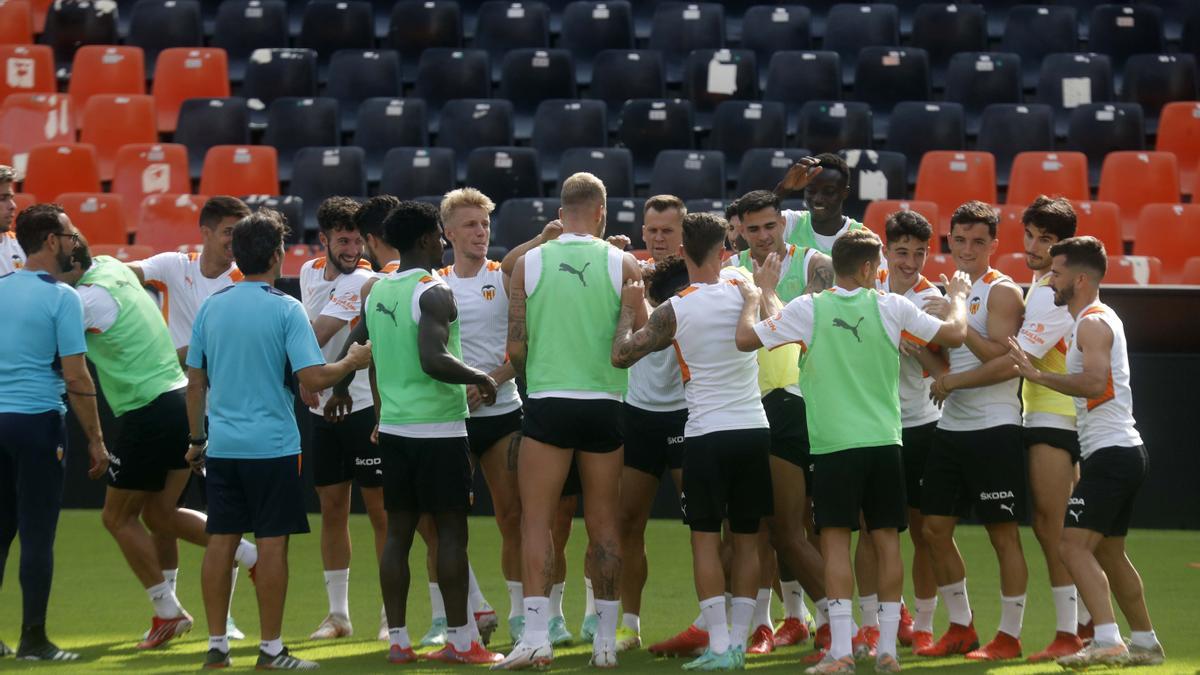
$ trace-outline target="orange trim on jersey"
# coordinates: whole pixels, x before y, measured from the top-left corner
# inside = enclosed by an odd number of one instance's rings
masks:
[[[16,240],[16,235],[14,231],[13,230],[9,230],[4,233],[7,238],[11,239]]]
[[[1060,353],[1064,355],[1068,354],[1069,348],[1064,338],[1060,338],[1060,340],[1054,345],[1054,349]]]
[[[879,283],[886,283],[888,276],[888,269],[879,269],[877,275]]]
[[[327,257],[323,256],[312,260],[312,269],[317,270],[323,270],[327,263]]]
[[[383,268],[381,268],[380,272],[385,274],[394,272],[399,268],[399,264],[394,262],[386,264]]]
[[[192,252],[187,253],[188,259],[190,261],[194,261],[198,259],[199,255],[199,253],[194,251]]]
[[[802,353],[806,352],[808,348],[806,343],[802,340],[797,340],[786,342],[765,349],[769,352],[782,347],[794,344],[799,345]]]
[[[493,272],[501,270],[501,263],[499,262],[488,260],[485,265],[487,270]]]
[[[234,283],[244,280],[244,274],[239,271],[241,270],[235,268],[230,271],[230,275],[231,281],[236,282]]]
[[[699,288],[696,286],[688,286],[677,293],[676,295],[681,298],[697,290]]]
[[[427,275],[425,275],[420,278],[418,283],[429,283],[434,281],[434,277]]]
[[[1004,276],[998,271],[994,269],[989,269],[982,278],[982,282],[990,284]]]
[[[100,329],[96,328],[87,328],[84,332],[91,334],[101,334],[102,332]]]
[[[1108,374],[1105,390],[1100,397],[1092,399],[1092,398],[1087,399],[1087,409],[1090,411],[1106,402],[1115,398],[1114,385],[1111,368]]]
[[[1106,311],[1103,307],[1099,306],[1092,306],[1083,312],[1080,317],[1081,319],[1090,315],[1095,314],[1102,314]]]
[[[901,340],[907,340],[923,347],[927,345],[927,341],[921,339],[915,335],[905,330],[902,330],[901,335]]]
[[[370,262],[365,259],[360,257],[356,266],[358,269],[362,269],[371,270],[372,268]]]
[[[677,340],[673,339],[672,342],[680,369],[683,384],[685,384],[690,381],[691,378],[690,371],[684,359],[679,345]]]
[[[157,280],[147,280],[146,285],[154,288],[159,293],[161,300],[161,311],[165,322],[169,324],[169,290],[165,283]]]
[[[361,319],[361,314],[354,317],[349,321],[349,326],[353,329]]]
[[[914,291],[921,292],[935,288],[933,284],[926,278],[922,275],[919,275],[918,280],[914,288]],[[887,274],[885,270],[883,274]]]
[[[446,266],[438,270],[438,274],[442,276],[448,276],[452,270],[452,266]]]

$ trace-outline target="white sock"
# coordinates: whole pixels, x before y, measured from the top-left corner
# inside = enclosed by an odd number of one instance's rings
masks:
[[[260,642],[260,651],[261,651],[272,657],[278,656],[283,650],[282,638],[277,638],[273,640],[264,640]]]
[[[510,608],[509,617],[510,619],[517,616],[523,616],[523,602],[524,598],[523,589],[523,583],[520,581],[513,581],[509,580],[506,584],[510,600]]]
[[[639,615],[630,613],[624,613],[622,621],[623,625],[631,630],[636,634],[640,634],[640,619]]]
[[[1077,620],[1079,625],[1085,626],[1093,621],[1092,616],[1085,603],[1083,602],[1077,602],[1077,612],[1078,618]]]
[[[472,639],[471,631],[468,625],[456,627],[449,627],[447,633],[447,639],[456,651],[461,653],[469,650],[471,645]]]
[[[330,614],[337,614],[349,619],[348,598],[348,586],[349,568],[338,570],[328,570],[324,572],[325,587],[328,598]]]
[[[389,628],[388,633],[390,646],[398,646],[403,649],[411,648],[411,643],[406,626],[405,627]]]
[[[822,598],[814,602],[817,611],[815,616],[817,628],[827,625],[829,623],[828,602],[827,598]]]
[[[551,592],[549,597],[550,605],[551,617],[560,617],[564,616],[563,611],[563,601],[565,589],[565,582],[552,584]]]
[[[234,593],[235,592],[239,568],[236,566],[231,569],[230,599],[228,608],[227,616],[231,617]]]
[[[1111,646],[1122,642],[1118,625],[1115,622],[1106,624],[1098,624],[1094,626],[1094,640],[1098,643]]]
[[[809,613],[803,599],[804,591],[801,585],[798,581],[793,580],[791,581],[781,581],[781,592],[785,613],[785,618],[797,618],[803,621],[807,621]]]
[[[446,612],[443,598],[440,589],[439,584],[430,582],[429,587],[431,610],[431,616],[434,621],[446,618]]]
[[[592,583],[589,577],[585,576],[584,580],[586,592],[585,595],[585,616],[596,614],[595,600]]]
[[[772,592],[770,588],[759,588],[755,600],[755,604],[752,621],[752,627],[756,629],[759,626],[765,625],[774,633],[774,627],[770,615],[770,611]],[[734,606],[736,608],[736,599]]]
[[[880,605],[877,594],[871,594],[859,597],[859,605],[862,625],[868,627],[872,626],[879,627],[879,615]]]
[[[730,648],[730,635],[728,626],[726,622],[726,601],[724,595],[720,595],[700,601],[700,608],[706,624],[709,635],[709,647],[713,653],[723,653]]]
[[[901,602],[884,602],[879,604],[879,637],[877,645],[877,653],[896,656],[896,642],[900,618]]]
[[[605,600],[597,599],[595,601],[597,613],[599,620],[596,635],[596,640],[615,640],[617,625],[620,614],[620,603],[616,600]]]
[[[239,565],[244,567],[248,570],[256,565],[258,558],[257,547],[246,539],[241,539],[235,552],[235,560]]]
[[[480,612],[491,608],[483,594],[480,588],[475,574],[473,568],[468,563],[469,585],[469,608],[471,612]]]
[[[916,611],[914,618],[914,631],[925,632],[932,633],[934,613],[936,609],[938,600],[936,595],[930,598],[915,598],[914,607]]]
[[[702,611],[693,622],[692,625],[701,630],[707,630],[707,626],[704,614]]]
[[[1152,648],[1159,644],[1154,630],[1149,631],[1131,631],[1131,643],[1135,646],[1142,648]],[[1120,642],[1120,635],[1115,623],[1108,625],[1112,626],[1112,630],[1116,637],[1115,642]],[[1097,625],[1096,637],[1100,637],[1099,628]]]
[[[176,590],[177,586],[178,568],[174,569],[167,569],[161,570],[165,581],[169,583],[173,592]]]
[[[216,649],[224,653],[228,654],[229,650],[229,643],[227,635],[223,635],[216,636],[209,636],[208,646],[210,650],[212,649]]]
[[[737,597],[732,600],[730,639],[732,646],[745,649],[752,622],[757,622],[758,607],[762,602],[762,593],[766,592],[766,603],[769,608],[770,596],[770,589],[760,589],[759,598]],[[768,616],[766,621],[771,621]]]
[[[851,655],[851,643],[853,632],[852,606],[851,599],[830,599],[828,608],[831,634],[831,642],[828,656],[834,659],[838,659]]]
[[[1061,633],[1076,634],[1078,617],[1077,612],[1077,594],[1075,585],[1052,587],[1056,618],[1056,631]]]
[[[970,608],[966,585],[966,578],[957,582],[937,588],[947,609],[951,623],[963,626],[967,626],[971,623],[972,615]]]
[[[521,641],[530,645],[539,645],[548,641],[549,597],[543,596],[539,597],[524,597],[524,612],[526,619],[525,629]]]
[[[177,618],[183,614],[183,610],[169,582],[164,581],[156,585],[146,589],[148,595],[154,607],[155,615],[159,618],[166,619]]]
[[[1001,596],[1002,608],[999,630],[1019,639],[1022,627],[1026,596],[1023,594],[1018,596]]]

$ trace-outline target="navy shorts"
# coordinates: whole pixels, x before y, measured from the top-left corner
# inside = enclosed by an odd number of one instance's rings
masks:
[[[256,538],[276,537],[309,532],[304,496],[304,486],[301,476],[301,456],[297,454],[278,458],[258,459],[208,458],[206,462],[208,514],[206,530],[209,534],[244,534],[252,531]]]

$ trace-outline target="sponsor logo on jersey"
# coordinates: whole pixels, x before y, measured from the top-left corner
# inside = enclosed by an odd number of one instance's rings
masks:
[[[496,287],[491,284],[487,284],[482,287],[481,292],[482,296],[485,300],[490,301],[494,299],[496,295]]]

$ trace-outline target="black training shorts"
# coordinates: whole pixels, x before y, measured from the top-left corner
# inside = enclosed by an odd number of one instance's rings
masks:
[[[605,453],[614,451],[622,446],[621,421],[622,402],[610,399],[576,399],[549,397],[527,399],[525,403],[525,414],[522,427],[523,434],[530,439],[561,448],[577,450],[582,452]]]
[[[490,450],[499,441],[512,434],[521,432],[522,426],[522,413],[520,408],[500,415],[477,417],[471,417],[466,420],[470,452],[479,458]]]
[[[906,496],[909,508],[920,510],[922,495],[922,485],[927,459],[932,447],[937,421],[926,424],[902,429],[902,456],[905,474]]]
[[[1026,427],[1023,432],[1025,447],[1029,448],[1035,445],[1044,444],[1066,451],[1070,456],[1073,465],[1080,461],[1080,449],[1077,431],[1050,427]]]
[[[380,488],[383,482],[382,462],[377,445],[370,441],[376,422],[374,407],[370,407],[350,414],[339,423],[328,423],[322,415],[312,414],[313,462],[314,484],[319,487],[338,484],[354,480],[363,488]]]
[[[380,454],[383,460],[385,509],[389,512],[438,513],[469,509],[472,483],[467,437],[415,438],[379,433]]]
[[[680,469],[683,463],[684,443],[684,430],[688,415],[686,409],[666,412],[651,411],[625,404],[623,411],[624,465],[644,472],[656,478],[662,477],[663,471]]]
[[[1080,479],[1073,490],[1065,520],[1065,527],[1080,528],[1098,532],[1107,537],[1124,537],[1128,531],[1135,499],[1144,481],[1148,468],[1148,455],[1143,445],[1134,447],[1114,446],[1098,449],[1082,462]]]
[[[813,511],[815,528],[819,531],[825,527],[858,530],[861,514],[868,530],[895,528],[903,531],[907,526],[907,504],[901,446],[889,445],[875,447],[855,448],[813,455],[814,471]]]
[[[936,430],[933,446],[927,459],[923,483],[921,506],[923,515],[964,517],[973,508],[978,518],[985,524],[1019,522],[1024,515],[1026,499],[1026,474],[1024,445],[1021,426],[1015,425],[1002,425],[981,430],[959,431]]]
[[[681,506],[688,524],[693,531],[720,533],[723,519],[728,518],[731,531],[737,534],[752,534],[758,532],[762,518],[773,516],[773,495],[769,460],[770,432],[764,428],[714,432],[686,438],[683,468]]]
[[[186,388],[180,388],[162,394],[147,405],[128,412],[116,418],[115,441],[110,448],[111,460],[107,476],[109,485],[117,489],[156,492],[164,489],[166,476],[169,471],[187,469],[186,453],[188,449],[189,439],[186,399]]]

